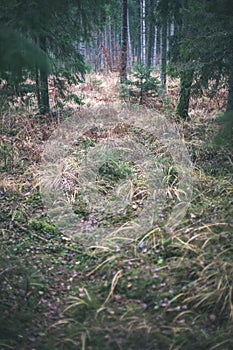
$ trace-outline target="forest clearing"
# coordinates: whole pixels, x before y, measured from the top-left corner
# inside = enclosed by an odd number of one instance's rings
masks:
[[[1,0],[0,8],[0,350],[229,350],[233,349],[233,144],[233,16],[231,0],[57,0],[35,1]]]
[[[232,225],[232,150],[226,146],[216,146],[212,141],[219,127],[215,119],[220,104],[223,108],[227,98],[224,92],[211,101],[202,97],[191,102],[191,121],[181,123],[179,127],[183,134],[187,145],[192,144],[195,150],[192,160],[194,165],[194,183],[192,200],[185,216],[171,237],[157,222],[155,229],[129,243],[116,246],[87,247],[63,234],[51,223],[44,210],[37,181],[41,154],[45,142],[66,116],[64,112],[59,119],[49,116],[32,116],[22,111],[14,114],[10,119],[2,118],[1,127],[4,132],[4,140],[13,147],[5,150],[1,165],[1,319],[1,349],[9,349],[208,349],[230,349],[232,345],[232,249],[231,245]],[[94,75],[90,74],[84,83],[77,87],[85,93],[84,101],[90,109],[99,104],[103,111],[104,105],[119,103],[119,91],[117,87],[117,74]],[[156,98],[150,100],[150,104],[154,103],[157,111],[170,113],[173,102],[178,92],[177,80],[169,82],[166,106]],[[77,214],[84,217],[88,215],[79,200]],[[114,225],[114,218],[109,218],[109,225]],[[128,221],[131,217],[130,210],[125,217]]]

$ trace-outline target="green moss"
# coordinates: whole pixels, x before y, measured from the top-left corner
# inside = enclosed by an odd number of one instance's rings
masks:
[[[59,233],[59,231],[57,227],[47,222],[45,219],[41,218],[31,218],[33,219],[29,220],[29,227],[35,231],[50,235],[55,235]]]

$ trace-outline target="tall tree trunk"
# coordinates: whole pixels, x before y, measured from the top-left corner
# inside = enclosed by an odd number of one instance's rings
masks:
[[[129,14],[129,10],[127,10],[127,27],[128,43],[128,66],[131,67],[132,67],[133,56],[132,53],[132,47],[131,38],[130,29]]]
[[[168,28],[167,31],[167,52],[171,51],[170,50],[170,47],[171,37],[175,36],[174,35],[174,24],[173,20],[170,20],[167,27]]]
[[[93,67],[95,72],[97,72],[98,68],[98,63],[99,45],[97,36],[98,36],[97,30],[94,34],[93,32],[92,43],[93,44],[89,47],[89,51],[91,66]]]
[[[50,112],[49,98],[48,89],[48,75],[46,70],[42,70],[40,71],[41,85],[41,89],[40,112],[41,114],[45,114]]]
[[[229,75],[228,82],[228,91],[227,104],[226,111],[233,111],[233,72],[232,69]]]
[[[112,26],[110,23],[108,26],[108,46],[107,46],[110,58],[111,65],[111,69],[113,65],[113,56],[112,52],[113,54],[112,39]],[[109,20],[110,22],[110,17]]]
[[[111,37],[112,53],[111,51],[112,57],[112,63],[114,68],[116,68],[116,41],[115,36],[116,38],[115,28],[115,24],[112,24],[111,27],[112,28],[111,31]]]
[[[48,89],[48,72],[46,67],[40,69],[39,79],[39,83],[38,85],[39,89],[39,93],[40,99],[39,97],[38,102],[39,110],[40,114],[45,114],[50,112],[49,98]],[[46,53],[47,52],[46,47],[46,37],[44,36],[40,36],[39,39],[39,45],[42,50]]]
[[[123,83],[127,80],[127,41],[128,43],[127,32],[128,27],[127,24],[127,0],[122,0],[122,38],[121,57],[120,77],[120,82]]]
[[[166,88],[166,76],[167,56],[167,7],[166,5],[162,12],[162,16],[161,33],[161,50],[160,69],[160,75],[161,87]]]
[[[141,1],[142,0],[138,1],[137,14],[137,44],[135,48],[134,47],[135,51],[136,57],[135,63],[141,63]]]
[[[150,14],[149,32],[148,45],[147,64],[149,66],[151,66],[153,63],[153,58],[155,39],[155,19],[154,12],[155,4],[155,0],[150,0],[150,6],[149,4]]]
[[[192,84],[194,71],[192,70],[186,70],[180,73],[180,87],[178,100],[176,108],[176,115],[180,117],[185,120],[189,120],[189,113],[188,115],[190,97],[191,91],[191,86]]]
[[[156,57],[160,59],[158,60],[161,61],[161,26],[162,25],[158,24],[157,29],[156,36],[157,34],[156,43],[157,41],[156,48]]]
[[[154,31],[154,38],[153,53],[153,60],[152,62],[153,66],[156,66],[157,62],[157,34],[158,30],[157,26],[155,26]]]
[[[97,42],[99,51],[98,52],[97,65],[98,69],[103,70],[105,69],[105,58],[102,50],[103,42],[103,36],[101,31],[98,31],[97,36]]]
[[[171,23],[170,34],[172,36],[174,36],[175,32],[175,27],[174,18]]]
[[[141,41],[141,61],[144,65],[146,62],[146,27],[145,16],[146,4],[145,0],[141,0],[141,35],[140,33]]]
[[[40,108],[41,104],[40,87],[40,75],[39,70],[37,64],[35,68],[35,72],[36,88],[36,96],[37,100],[38,108]]]

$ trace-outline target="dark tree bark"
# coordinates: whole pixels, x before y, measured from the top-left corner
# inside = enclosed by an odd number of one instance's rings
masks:
[[[231,71],[228,78],[228,93],[227,104],[226,111],[233,111],[233,71]]]
[[[49,98],[48,89],[48,72],[46,67],[40,69],[39,74],[37,69],[37,77],[36,75],[37,83],[37,93],[38,105],[40,114],[45,114],[50,112]],[[39,39],[39,45],[42,50],[46,53],[46,37],[44,36],[40,36]]]
[[[180,117],[185,120],[189,119],[189,114],[188,114],[191,89],[193,78],[193,74],[194,74],[193,70],[187,70],[180,73],[180,87],[178,101],[176,108],[176,115]]]
[[[166,5],[162,12],[161,37],[161,54],[160,71],[160,75],[161,85],[164,89],[166,86],[166,75],[167,57],[167,14],[167,7]]]
[[[156,49],[156,59],[157,57],[159,58],[161,54],[161,24],[158,24],[157,27],[157,31],[156,35],[157,33],[156,42],[157,42]],[[159,62],[159,59],[158,60]]]
[[[127,53],[128,39],[128,35],[127,11],[127,0],[122,0],[122,37],[121,56],[120,76],[120,82],[123,83],[127,80]]]
[[[40,114],[45,114],[50,112],[49,98],[48,91],[48,76],[47,71],[43,70],[41,70],[40,73],[41,84],[40,88],[41,92],[40,106]]]
[[[38,66],[36,65],[35,69],[35,73],[36,87],[36,95],[38,107],[39,109],[41,104],[40,87],[40,75]]]

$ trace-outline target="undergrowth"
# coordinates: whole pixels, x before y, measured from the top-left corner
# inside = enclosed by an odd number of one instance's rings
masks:
[[[169,235],[163,228],[162,221],[144,234],[136,235],[135,240],[119,246],[95,245],[88,247],[62,234],[46,215],[38,186],[38,169],[41,151],[45,142],[60,122],[50,117],[32,118],[26,114],[18,114],[14,116],[5,115],[1,122],[1,144],[0,225],[1,241],[0,272],[0,349],[35,349],[42,350],[57,349],[108,350],[112,349],[149,350],[188,350],[205,349],[229,350],[233,348],[232,320],[233,316],[232,209],[233,197],[232,174],[232,149],[229,143],[215,145],[214,140],[220,126],[212,118],[204,120],[197,119],[182,125],[182,131],[194,164],[194,186],[191,204],[180,224]],[[112,196],[112,191],[119,181],[129,180],[133,183],[132,202],[124,214],[124,221],[136,216],[148,194],[145,181],[133,162],[125,162],[116,157],[110,162],[102,164],[96,180],[101,197]],[[68,197],[74,192],[72,206],[77,215],[87,223],[91,214],[85,199],[80,195],[78,178],[73,170],[65,175],[66,184],[72,184],[73,190],[66,189]],[[156,155],[162,154],[162,149],[149,133],[126,125],[119,125],[115,132],[122,137],[133,134]],[[94,147],[106,130],[93,130],[78,141],[72,150],[72,160],[79,162],[78,155],[88,147]],[[177,172],[163,152],[164,181],[172,196],[177,184]],[[122,217],[105,216],[105,224],[120,226]],[[164,211],[173,203],[171,198],[166,204]]]

